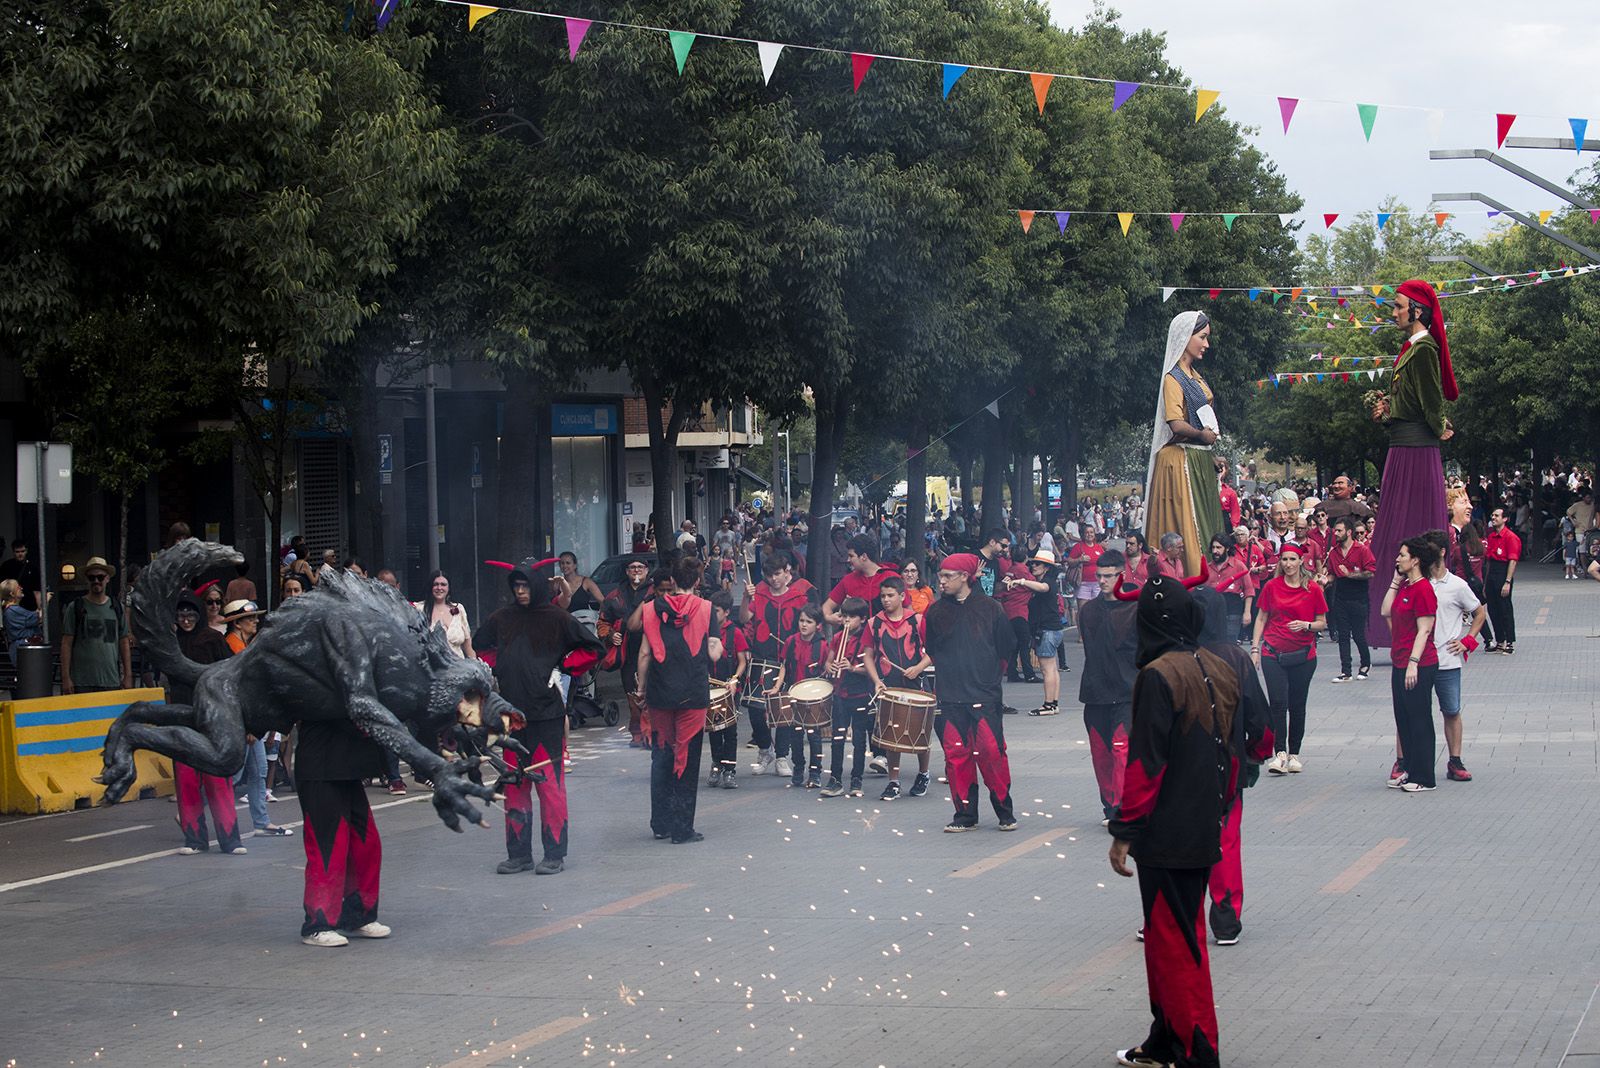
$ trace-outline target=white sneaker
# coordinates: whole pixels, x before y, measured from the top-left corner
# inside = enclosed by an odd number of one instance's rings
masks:
[[[762,750],[756,763],[751,765],[756,775],[772,773],[776,762],[773,750]]]
[[[1278,752],[1270,759],[1265,764],[1265,768],[1269,773],[1278,774],[1286,774],[1288,771],[1288,754],[1285,752]]]
[[[1304,770],[1298,755],[1290,754],[1287,761],[1287,771],[1291,773],[1298,773]]]
[[[343,935],[333,930],[323,930],[302,937],[301,942],[309,946],[322,947],[339,947],[348,945],[348,939]]]
[[[887,775],[888,771],[888,763],[885,756],[875,755],[871,757],[868,763],[869,770],[874,774]]]
[[[371,939],[380,939],[389,937],[392,932],[390,927],[377,921],[372,921],[359,928],[345,930],[338,932],[344,936]]]
[[[793,767],[792,760],[787,757],[777,757],[774,763],[774,774],[780,777],[791,777],[793,774]]]

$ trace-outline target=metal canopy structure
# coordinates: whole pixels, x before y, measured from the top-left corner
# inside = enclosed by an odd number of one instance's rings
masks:
[[[1429,152],[1430,160],[1483,159],[1585,211],[1597,210],[1597,205],[1576,193],[1504,158],[1489,149],[1436,149]],[[1432,198],[1436,203],[1469,202],[1480,203],[1553,240],[1593,262],[1600,262],[1600,251],[1595,250],[1540,222],[1536,219],[1480,192],[1436,193]],[[1563,139],[1509,138],[1507,144],[1523,141],[1540,143],[1528,147],[1561,148]],[[1567,138],[1564,143],[1566,150],[1574,151],[1574,142]],[[1585,149],[1592,143],[1600,149],[1600,143],[1585,139]]]

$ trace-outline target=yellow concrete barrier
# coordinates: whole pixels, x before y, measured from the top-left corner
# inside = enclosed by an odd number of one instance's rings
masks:
[[[129,704],[139,701],[164,702],[164,692],[158,688],[140,688],[0,703],[0,812],[23,815],[68,811],[100,802],[105,788],[91,779],[101,772],[104,739],[111,724]],[[134,754],[138,777],[126,800],[174,793],[172,761],[145,750]]]

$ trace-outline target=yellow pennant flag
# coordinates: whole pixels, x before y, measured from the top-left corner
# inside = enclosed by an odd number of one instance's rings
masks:
[[[1554,211],[1547,209],[1539,211],[1539,220],[1542,225],[1547,225]]]
[[[1122,233],[1126,237],[1134,217],[1133,213],[1129,212],[1119,212],[1117,215]]]
[[[1368,287],[1373,295],[1377,296],[1381,295],[1382,288],[1383,288],[1382,284],[1375,284]]]
[[[468,31],[474,30],[479,21],[491,14],[495,13],[499,9],[491,6],[469,5]]]
[[[1215,104],[1220,95],[1219,91],[1201,89],[1197,91],[1195,117],[1196,123]]]
[[[1314,313],[1318,306],[1315,300],[1311,300],[1307,303]]]

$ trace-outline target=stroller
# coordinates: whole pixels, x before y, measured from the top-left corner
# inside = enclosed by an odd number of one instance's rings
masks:
[[[616,701],[608,701],[602,706],[598,700],[597,669],[592,668],[581,677],[573,680],[567,693],[569,725],[574,728],[582,727],[589,719],[601,719],[606,726],[615,727],[620,722],[621,710]],[[610,640],[610,625],[601,621],[597,609],[581,609],[571,613],[575,618],[604,642]]]

